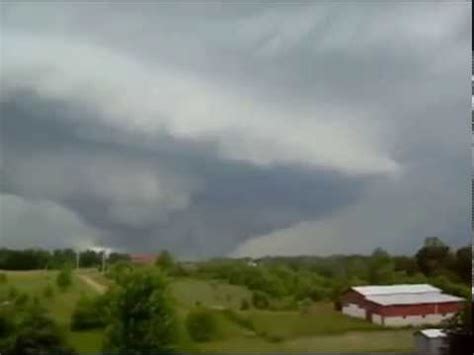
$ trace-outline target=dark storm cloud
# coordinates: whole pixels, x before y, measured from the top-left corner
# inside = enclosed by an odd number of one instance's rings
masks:
[[[165,142],[148,147],[131,146],[114,141],[95,141],[96,135],[104,137],[99,126],[90,129],[95,131],[95,136],[77,134],[85,131],[64,120],[64,116],[89,114],[63,102],[46,102],[26,93],[18,94],[10,101],[1,104],[4,174],[1,187],[3,193],[16,195],[26,199],[44,199],[53,200],[76,212],[87,223],[99,230],[107,231],[103,238],[111,247],[140,249],[147,245],[151,247],[158,245],[165,246],[184,254],[202,253],[212,251],[213,255],[225,253],[253,235],[263,234],[276,229],[287,227],[297,222],[320,218],[349,203],[359,196],[370,179],[350,178],[334,171],[283,167],[260,168],[249,164],[223,161],[212,155],[205,144],[193,146],[191,151],[189,144],[162,137]],[[83,173],[90,169],[103,169],[94,162],[98,155],[102,158],[98,161],[104,163],[119,159],[122,170],[112,169],[104,174],[126,174],[131,169],[137,172],[141,170],[172,171],[175,175],[186,176],[189,182],[205,182],[193,194],[188,204],[178,211],[169,211],[164,219],[160,215],[160,205],[148,205],[143,199],[125,212],[145,215],[150,218],[138,218],[138,222],[109,213],[119,201],[115,199],[116,195],[102,194],[92,187],[97,184],[103,190],[108,188],[91,179],[100,179],[102,175],[96,172],[91,175]],[[194,240],[195,249],[189,252],[189,240]],[[38,160],[37,165],[30,161],[28,157]],[[47,157],[52,161],[44,162],[42,157]],[[182,185],[181,189],[185,191],[188,185]],[[133,201],[127,199],[126,203],[133,205]],[[143,204],[146,211],[138,209]],[[134,188],[128,185],[124,189]]]
[[[457,245],[467,242],[469,139],[467,126],[469,102],[469,18],[465,4],[338,4],[260,5],[68,4],[4,4],[1,113],[2,225],[2,236],[8,245],[51,244],[59,230],[68,230],[64,243],[103,241],[112,247],[141,251],[164,247],[189,257],[225,254],[234,250],[234,254],[364,252],[378,245],[400,252],[410,251],[428,234],[439,234]],[[17,220],[28,214],[34,217],[18,243]],[[66,222],[56,227],[53,216],[58,212]],[[50,225],[35,236],[33,224]]]

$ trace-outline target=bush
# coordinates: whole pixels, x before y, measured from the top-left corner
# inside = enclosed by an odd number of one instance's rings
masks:
[[[59,273],[56,279],[57,286],[63,291],[64,291],[71,286],[72,282],[72,274],[70,269],[68,268],[63,268]]]
[[[21,293],[15,300],[15,305],[20,307],[24,306],[28,303],[29,299],[29,295],[25,293]]]
[[[465,298],[470,300],[471,296],[471,290],[469,287],[459,284],[454,283],[452,282],[444,276],[439,276],[432,280],[433,285],[441,289],[445,292],[456,296]]]
[[[248,310],[250,308],[250,304],[248,300],[246,299],[242,299],[240,309],[243,310]]]
[[[174,267],[175,264],[173,258],[169,252],[165,250],[160,253],[160,255],[156,258],[155,263],[155,265],[162,269],[162,271],[167,271],[167,272],[171,271]]]
[[[66,344],[66,339],[63,333],[57,324],[51,319],[43,308],[39,306],[33,306],[28,308],[18,327],[18,331],[14,334],[14,338],[8,348],[4,349],[6,354],[73,354],[73,352]]]
[[[252,295],[252,303],[255,308],[262,309],[268,309],[270,304],[268,296],[264,292],[260,291],[254,291]]]
[[[17,298],[19,293],[17,288],[16,288],[12,286],[12,287],[9,288],[8,295],[8,299],[12,300]]]
[[[131,263],[127,261],[118,261],[109,267],[107,272],[106,273],[106,277],[116,282],[120,282],[122,278],[127,276],[129,273],[133,271],[133,267]]]
[[[71,330],[84,330],[101,328],[105,326],[105,322],[103,318],[104,313],[101,309],[99,299],[92,299],[85,297],[81,297],[77,303],[71,319]]]
[[[311,307],[313,303],[311,299],[309,298],[307,298],[303,300],[299,303],[300,312],[303,314],[308,314]]]
[[[2,311],[1,313],[0,311],[0,339],[5,338],[12,334],[14,329],[14,323],[12,318],[11,315],[6,312]]]
[[[330,290],[325,289],[320,287],[313,287],[310,291],[308,295],[311,300],[315,302],[323,300],[330,298]]]
[[[54,291],[53,287],[49,284],[44,288],[43,292],[43,296],[48,299],[50,299],[54,297]]]
[[[217,322],[214,314],[207,310],[203,309],[197,309],[190,312],[186,318],[186,327],[189,334],[194,341],[200,342],[204,342],[209,341],[215,338],[217,334]]]

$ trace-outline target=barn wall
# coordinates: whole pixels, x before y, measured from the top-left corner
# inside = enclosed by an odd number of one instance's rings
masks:
[[[450,318],[456,313],[462,309],[463,303],[458,302],[435,304],[394,305],[388,306],[382,306],[367,300],[360,294],[352,290],[350,290],[341,297],[342,305],[342,313],[354,317],[365,319],[372,319],[373,323],[396,327],[401,326],[436,325],[442,321]]]
[[[383,325],[383,320],[382,316],[381,316],[378,314],[372,314],[372,322],[379,325]]]
[[[444,303],[442,304],[425,304],[403,305],[397,305],[380,307],[377,312],[386,317],[391,317],[404,315],[407,316],[425,315],[432,314],[448,314],[455,313],[461,310],[463,306],[461,303]]]
[[[364,296],[352,290],[351,290],[347,292],[341,297],[342,304],[356,304],[360,306],[363,306],[366,301],[365,300]]]
[[[384,318],[384,325],[392,327],[412,326],[425,325],[436,325],[442,322],[443,320],[448,319],[453,316],[453,312],[445,315],[437,314],[431,314],[424,316],[420,315],[398,316],[390,316]]]
[[[364,308],[360,307],[356,304],[350,303],[346,304],[342,307],[342,313],[347,315],[350,316],[365,319],[366,317],[366,311]]]
[[[342,313],[354,317],[361,318],[365,319],[366,315],[366,302],[364,297],[358,293],[352,290],[350,290],[344,294],[341,298],[342,304]]]

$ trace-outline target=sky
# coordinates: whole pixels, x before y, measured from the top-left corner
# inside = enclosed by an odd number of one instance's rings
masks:
[[[378,3],[305,2],[296,4],[138,3],[1,3],[0,46],[0,247],[85,248],[100,245],[126,252],[151,252],[167,249],[180,258],[203,258],[216,256],[317,255],[370,252],[378,246],[397,254],[414,254],[427,236],[438,236],[455,247],[470,243],[470,108],[471,104],[470,61],[470,4],[461,2]]]

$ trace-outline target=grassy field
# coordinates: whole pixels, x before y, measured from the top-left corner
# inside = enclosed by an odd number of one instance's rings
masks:
[[[243,287],[231,285],[213,280],[212,281],[192,279],[181,279],[171,282],[171,290],[173,295],[181,306],[186,308],[193,307],[198,303],[204,306],[212,308],[224,308],[239,309],[241,305],[242,300],[245,299],[250,302],[251,298],[251,294],[250,291]]]
[[[14,272],[6,272],[8,280],[7,283],[0,284],[0,297],[6,294],[12,286],[22,293],[26,293],[31,297],[37,296],[45,307],[50,311],[52,316],[64,330],[71,345],[80,352],[96,351],[101,348],[102,340],[102,331],[98,330],[85,332],[74,332],[70,331],[70,318],[72,313],[79,298],[83,295],[95,295],[95,292],[74,275],[71,287],[66,291],[62,292],[56,287],[55,280],[57,275],[57,271],[16,271]],[[53,298],[49,299],[43,296],[43,292],[47,285],[53,286],[54,292]]]
[[[319,303],[314,305],[306,315],[296,311],[268,311],[258,310],[240,311],[241,299],[251,300],[251,292],[244,288],[214,281],[187,279],[172,281],[172,293],[177,300],[182,314],[197,303],[216,309],[223,307],[231,309],[241,318],[249,320],[253,326],[252,330],[242,326],[225,317],[223,311],[215,311],[219,327],[219,339],[211,342],[199,344],[198,348],[203,351],[286,351],[291,352],[308,351],[413,351],[413,330],[393,330],[384,328],[359,319],[349,318],[334,310],[332,304],[326,303]]]
[[[308,314],[304,314],[294,311],[281,311],[277,312],[267,311],[251,311],[249,317],[252,321],[258,334],[264,332],[273,337],[277,337],[285,339],[304,336],[319,335],[328,335],[341,334],[350,331],[364,331],[385,330],[382,327],[365,321],[360,319],[350,318],[334,310],[332,304],[326,303],[320,303],[315,305]]]
[[[305,351],[409,351],[413,349],[413,330],[394,330],[384,329],[361,320],[346,317],[333,310],[332,304],[322,303],[314,305],[306,315],[296,311],[265,311],[252,309],[247,311],[239,311],[243,299],[251,300],[251,292],[245,288],[214,281],[190,279],[180,279],[171,281],[171,290],[177,302],[179,316],[182,321],[189,310],[198,303],[215,310],[219,328],[218,340],[200,344],[186,343],[186,350],[221,351],[286,351],[290,352]],[[13,286],[21,292],[25,292],[32,296],[37,294],[55,319],[66,332],[70,344],[79,352],[96,352],[101,349],[102,337],[102,330],[78,332],[69,331],[70,317],[77,301],[83,295],[93,295],[98,293],[75,274],[71,288],[64,292],[59,291],[55,285],[56,271],[35,271],[33,272],[7,272],[8,282],[0,285],[0,296],[8,291]],[[80,272],[102,285],[107,285],[109,281],[95,270],[84,270]],[[44,297],[43,292],[48,283],[54,288],[54,296],[51,300]],[[221,311],[221,307],[233,310],[234,318],[229,316],[229,312]],[[244,324],[237,320],[245,320]]]
[[[283,341],[267,341],[263,338],[249,335],[237,337],[206,343],[201,346],[201,350],[211,352],[217,351],[228,352],[236,351],[249,352],[316,352],[329,352],[333,351],[350,352],[366,352],[413,351],[413,331],[409,330],[389,330],[391,331],[359,332],[349,332],[339,335],[321,335],[309,337],[300,337]]]

